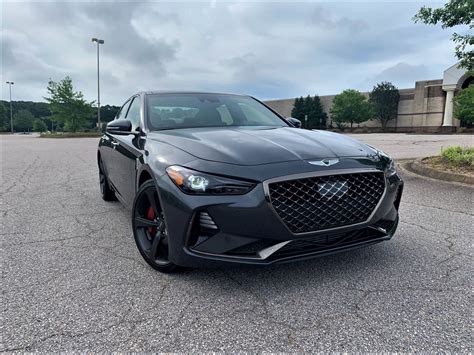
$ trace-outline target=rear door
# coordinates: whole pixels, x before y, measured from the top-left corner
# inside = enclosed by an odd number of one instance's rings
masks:
[[[140,146],[141,135],[133,134],[127,135],[114,135],[115,142],[114,157],[114,165],[116,169],[114,176],[115,181],[114,183],[125,205],[131,208],[135,194],[136,179],[137,159],[142,155],[142,150]],[[132,123],[132,131],[139,132],[141,128],[140,126],[142,111],[142,103],[141,96],[137,95],[131,99],[131,103],[124,118],[129,119]]]

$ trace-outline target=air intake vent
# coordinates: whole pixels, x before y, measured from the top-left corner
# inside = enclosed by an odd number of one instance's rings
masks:
[[[209,229],[213,230],[217,230],[218,228],[214,221],[213,220],[207,212],[200,212],[199,215],[199,223],[201,228]]]

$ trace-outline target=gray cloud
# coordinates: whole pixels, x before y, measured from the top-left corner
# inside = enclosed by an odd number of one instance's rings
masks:
[[[2,80],[15,80],[14,94],[17,99],[40,100],[46,93],[45,87],[49,78],[58,80],[67,75],[71,76],[77,89],[83,91],[87,99],[95,101],[96,85],[96,67],[95,48],[91,41],[92,36],[106,39],[101,49],[101,79],[103,103],[119,104],[135,91],[153,89],[190,89],[248,93],[264,99],[298,96],[310,93],[329,94],[348,88],[368,89],[378,80],[392,80],[402,86],[413,85],[414,80],[441,76],[442,70],[454,63],[453,47],[449,39],[450,34],[438,28],[412,23],[411,18],[421,5],[416,3],[339,3],[197,2],[147,2],[139,3],[102,1],[98,2],[66,2],[4,3],[2,18]],[[5,98],[6,90],[5,85],[2,92]]]
[[[378,74],[366,80],[365,82],[366,86],[373,85],[382,81],[387,81],[391,82],[400,88],[407,88],[413,85],[416,80],[430,79],[441,78],[441,76],[437,77],[433,77],[433,73],[424,64],[418,65],[410,65],[410,64],[401,62],[396,64],[395,65],[385,69]]]

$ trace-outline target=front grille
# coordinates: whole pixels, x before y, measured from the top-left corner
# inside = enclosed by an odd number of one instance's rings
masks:
[[[301,233],[321,230],[354,224],[366,221],[374,210],[383,195],[385,184],[384,174],[380,172],[370,172],[305,178],[269,183],[270,202],[279,216],[290,230],[294,233]]]

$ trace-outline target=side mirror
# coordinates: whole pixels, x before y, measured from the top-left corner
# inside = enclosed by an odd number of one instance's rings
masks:
[[[302,124],[302,122],[301,121],[297,119],[292,117],[288,117],[287,119],[286,117],[287,122],[289,122],[292,126],[297,128],[301,128]]]
[[[109,122],[106,127],[106,132],[111,134],[124,135],[132,134],[132,124],[130,120],[124,119],[117,119],[119,120],[114,120]]]

